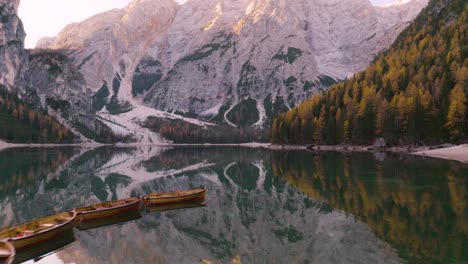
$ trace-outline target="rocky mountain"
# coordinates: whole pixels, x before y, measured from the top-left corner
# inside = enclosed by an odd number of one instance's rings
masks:
[[[26,95],[26,91],[23,87],[27,86],[27,82],[22,78],[25,74],[28,68],[27,52],[24,49],[24,40],[26,35],[21,21],[17,15],[20,0],[0,0],[0,80],[0,84],[4,86],[7,90],[16,92],[20,97],[24,97]]]
[[[71,129],[77,123],[90,130],[96,130],[96,124],[95,115],[89,99],[92,94],[81,74],[67,57],[57,52],[52,52],[41,50],[28,51],[24,47],[25,34],[22,23],[17,14],[20,1],[9,1],[1,0],[0,5],[0,62],[0,86],[37,109],[45,110]],[[75,134],[80,135],[81,133],[74,129]]]
[[[143,104],[158,110],[173,112],[223,123],[239,127],[260,127],[269,122],[275,113],[292,107],[312,94],[324,89],[335,81],[352,75],[366,66],[376,54],[390,45],[399,33],[419,12],[426,4],[428,0],[416,0],[383,7],[375,7],[367,0],[340,1],[270,0],[191,0],[180,6],[173,0],[134,0],[125,9],[117,9],[96,15],[82,22],[69,25],[55,38],[42,39],[38,44],[38,48],[57,49],[66,53],[82,74],[89,88],[94,91],[95,110],[116,114],[131,111],[133,107]]]
[[[28,77],[34,88],[34,91],[40,96],[40,106],[50,111],[48,112],[53,112],[58,116],[62,117],[61,123],[67,123],[69,127],[74,127],[74,124],[81,124],[91,130],[96,130],[96,124],[95,113],[92,108],[92,103],[89,99],[92,95],[91,90],[87,88],[87,85],[82,75],[70,61],[67,57],[60,53],[42,50],[32,50],[28,52],[29,66]],[[79,131],[75,130],[74,132],[79,135]]]
[[[18,96],[23,105],[6,102],[0,98],[0,105],[8,118],[0,120],[2,125],[8,123],[9,132],[4,134],[24,134],[22,130],[34,135],[42,133],[44,128],[44,120],[58,120],[63,127],[62,131],[69,130],[76,136],[75,140],[85,142],[92,140],[103,142],[112,142],[124,140],[131,140],[150,143],[165,142],[159,135],[147,129],[142,128],[123,117],[117,120],[104,114],[96,116],[96,108],[102,103],[98,94],[93,94],[85,77],[89,75],[90,71],[81,73],[82,65],[76,64],[65,55],[63,51],[43,49],[25,50],[24,45],[25,33],[21,21],[17,15],[19,1],[7,1],[1,0],[0,5],[0,63],[0,89],[14,97]],[[198,124],[203,124],[196,120],[192,120],[151,109],[134,107],[134,116],[142,111],[162,119],[179,119]],[[136,19],[148,24],[138,26],[138,28],[146,28],[150,31],[141,33],[146,36],[154,28],[151,24],[151,18],[128,16],[126,18],[133,25],[137,25]],[[119,113],[119,102],[114,96],[108,105],[111,114]],[[15,138],[34,140],[38,136],[10,136],[4,140]],[[135,50],[134,46],[126,46],[121,49],[122,54],[127,50]],[[136,3],[128,9],[140,9],[144,7]],[[34,112],[23,114],[25,105],[31,106],[28,109]],[[42,121],[37,121],[35,117],[40,113],[44,113]],[[122,27],[129,33],[135,32],[135,28]],[[119,90],[115,80],[112,85],[113,91]],[[136,35],[132,35],[127,38],[137,40]],[[145,11],[140,10],[133,13],[140,14]],[[103,35],[103,40],[108,37]],[[112,57],[110,53],[106,57]],[[123,34],[119,32],[116,36]]]

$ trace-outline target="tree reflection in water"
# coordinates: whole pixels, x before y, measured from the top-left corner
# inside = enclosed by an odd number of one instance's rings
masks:
[[[321,153],[317,155],[307,155],[297,152],[275,152],[272,156],[272,167],[275,175],[291,184],[312,198],[326,201],[333,208],[351,214],[371,227],[377,235],[399,250],[399,254],[412,263],[461,263],[468,260],[468,177],[468,165],[455,162],[408,156],[391,156],[380,162],[372,162],[370,154],[360,154]]]

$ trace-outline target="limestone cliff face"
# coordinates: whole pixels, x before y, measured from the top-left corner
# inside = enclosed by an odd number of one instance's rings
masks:
[[[93,130],[96,116],[92,110],[90,98],[92,94],[80,72],[76,68],[61,52],[51,52],[44,50],[37,50],[27,51],[24,47],[25,34],[22,23],[17,14],[20,1],[0,0],[0,89],[5,89],[16,94],[22,99],[40,108],[56,111],[57,119],[66,125],[77,122]]]
[[[124,9],[115,9],[92,17],[80,23],[67,26],[55,39],[48,39],[40,41],[38,48],[62,49],[68,51],[67,55],[70,56],[82,73],[89,87],[96,91],[107,83],[112,87],[114,82],[119,82],[119,88],[112,89],[110,96],[117,94],[122,101],[131,101],[131,89],[123,89],[119,90],[120,86],[126,87],[131,85],[130,81],[137,62],[143,52],[154,39],[165,31],[173,19],[178,7],[174,0],[134,0]]]
[[[18,18],[17,13],[19,4],[19,0],[0,0],[0,80],[0,84],[10,91],[16,91],[20,97],[24,97],[26,94],[27,81],[25,80],[24,76],[28,68],[27,54],[24,49],[24,44],[25,34],[21,20]]]
[[[292,107],[314,93],[326,88],[332,82],[349,76],[364,68],[377,53],[388,46],[402,29],[418,12],[403,12],[394,8],[376,8],[366,0],[340,1],[282,1],[278,0],[248,1],[191,1],[183,5],[168,33],[166,46],[156,42],[149,52],[150,56],[161,62],[162,79],[149,88],[149,93],[145,94],[145,102],[155,107],[169,111],[179,111],[199,114],[205,117],[219,117],[231,125],[239,125],[240,121],[233,113],[239,112],[242,108],[256,117],[257,122],[243,125],[261,125],[282,109]],[[424,6],[419,2],[413,2],[407,5]]]
[[[87,85],[82,75],[70,61],[66,56],[59,52],[43,50],[31,50],[29,53],[29,72],[28,76],[34,87],[35,92],[39,95],[41,107],[54,111],[61,115],[63,119],[62,122],[68,122],[70,125],[79,123],[94,131],[95,129],[95,114],[92,108],[92,101],[89,99],[93,96],[91,90],[87,88]]]
[[[379,51],[386,48],[427,3],[427,0],[415,0],[384,7],[375,7],[367,0],[321,0],[317,1],[295,0],[191,0],[180,6],[172,0],[134,0],[125,9],[113,10],[97,15],[80,23],[67,26],[56,39],[47,39],[40,42],[40,47],[66,50],[82,73],[90,88],[97,92],[105,83],[110,85],[118,80],[118,88],[113,91],[121,101],[134,103],[143,101],[147,105],[164,111],[179,112],[224,122],[233,126],[263,126],[276,112],[293,106],[313,93],[325,88],[332,82],[349,76],[364,68]],[[252,121],[241,125],[239,113],[248,112]]]

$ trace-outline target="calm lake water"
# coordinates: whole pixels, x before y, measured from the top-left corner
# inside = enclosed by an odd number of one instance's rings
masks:
[[[243,263],[468,263],[468,165],[455,162],[403,155],[375,155],[368,153],[351,153],[345,154],[329,152],[316,153],[301,151],[273,151],[261,149],[211,147],[207,148],[184,147],[172,148],[104,148],[88,150],[78,148],[14,149],[0,151],[0,226],[9,226],[101,201],[124,198],[150,192],[194,188],[203,185],[208,187],[207,199],[215,198],[205,207],[162,212],[143,213],[141,218],[121,224],[81,231],[75,229],[74,236],[65,237],[20,257],[24,260],[32,258],[41,263],[200,263],[207,260],[216,263],[231,263],[239,260]],[[61,248],[52,254],[46,251]]]

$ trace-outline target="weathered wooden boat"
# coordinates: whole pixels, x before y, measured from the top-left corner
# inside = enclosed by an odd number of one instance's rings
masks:
[[[47,241],[56,237],[71,229],[75,226],[76,214],[75,212],[66,212],[34,220],[0,232],[0,239],[7,239],[15,248],[17,252],[20,249],[30,247],[43,242]]]
[[[142,196],[144,197],[145,205],[148,207],[159,205],[178,203],[190,201],[204,201],[207,188],[205,187],[201,187],[196,189],[180,191],[166,192],[159,193],[155,192],[148,195]]]
[[[62,250],[70,246],[75,240],[73,229],[69,229],[63,233],[53,239],[49,240],[45,243],[40,243],[30,247],[19,249],[16,253],[13,263],[23,263],[32,260],[35,262],[37,262],[45,257]]]
[[[141,208],[142,197],[138,197],[136,198],[131,198],[114,201],[103,202],[103,203],[93,205],[79,208],[75,208],[73,211],[77,213],[77,222],[79,223],[93,220],[106,218],[110,218],[131,212],[140,212]]]
[[[9,242],[5,240],[1,241],[0,242],[0,264],[9,264],[13,263],[13,260],[15,256],[15,249],[13,245]]]

